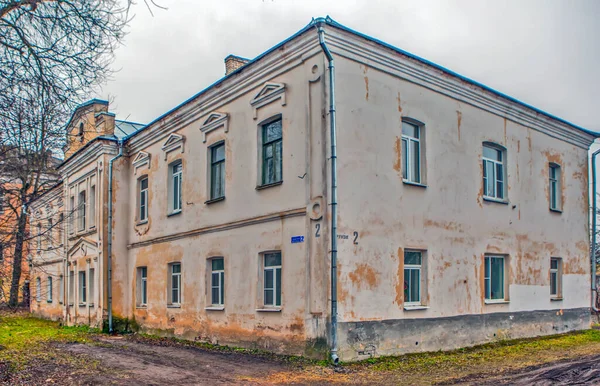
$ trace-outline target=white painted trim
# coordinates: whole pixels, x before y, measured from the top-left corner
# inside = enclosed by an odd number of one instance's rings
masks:
[[[250,102],[250,104],[254,109],[253,115],[253,119],[257,120],[257,115],[258,109],[262,107],[272,103],[278,100],[281,100],[281,106],[286,106],[286,85],[283,83],[278,83],[266,82],[261,89]]]
[[[223,127],[226,134],[229,130],[228,122],[229,114],[216,111],[212,111],[209,115],[200,128],[203,135],[203,143],[206,143],[206,137],[208,133],[217,129]]]
[[[161,148],[165,154],[165,160],[166,162],[168,153],[181,148],[181,153],[184,153],[185,136],[179,134],[171,133]]]

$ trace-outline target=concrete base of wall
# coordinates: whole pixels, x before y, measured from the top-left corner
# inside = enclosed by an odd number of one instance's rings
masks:
[[[498,313],[436,318],[405,319],[359,322],[343,322],[339,324],[340,358],[345,361],[365,359],[371,356],[394,355],[416,352],[448,350],[501,340],[557,334],[590,328],[591,317],[590,308],[577,308],[575,309]]]

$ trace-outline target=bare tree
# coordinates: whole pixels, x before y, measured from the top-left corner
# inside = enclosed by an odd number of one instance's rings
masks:
[[[110,77],[115,50],[123,41],[127,24],[130,20],[130,7],[135,3],[131,0],[0,0],[0,197],[3,203],[4,213],[0,215],[0,243],[3,251],[11,250],[11,268],[9,305],[17,306],[23,259],[28,240],[27,205],[57,183],[60,176],[55,172],[56,156],[60,156],[67,139],[65,125],[70,113],[92,90]],[[152,0],[144,0],[149,9],[160,6]]]

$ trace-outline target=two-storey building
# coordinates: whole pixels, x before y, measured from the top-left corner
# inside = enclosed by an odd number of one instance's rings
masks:
[[[39,287],[57,286],[60,302],[42,299],[31,308],[41,315],[61,317],[69,323],[99,323],[107,318],[109,306],[114,316],[134,318],[143,330],[224,344],[264,348],[279,352],[312,354],[327,351],[332,344],[346,361],[372,355],[455,348],[503,338],[542,335],[589,328],[591,305],[588,208],[588,149],[596,135],[417,57],[321,17],[291,37],[251,61],[229,55],[225,77],[145,126],[119,121],[107,111],[107,103],[97,100],[78,108],[69,124],[70,144],[62,167],[63,182],[35,204],[39,211],[52,201],[68,226],[59,240],[63,247],[56,259],[35,258],[34,276],[42,264],[56,279],[48,285],[45,273],[38,276]],[[337,241],[337,274],[331,275],[332,237]],[[337,165],[332,166],[331,130],[337,131]],[[331,215],[334,205],[338,211],[336,229]]]

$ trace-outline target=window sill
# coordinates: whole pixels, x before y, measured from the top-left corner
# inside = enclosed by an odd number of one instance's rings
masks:
[[[46,302],[50,304],[54,302],[51,300],[47,300],[48,301]]]
[[[562,210],[560,209],[549,208],[550,211],[555,213],[562,214]]]
[[[563,297],[551,297],[550,300],[553,301],[563,301]]]
[[[283,184],[283,180],[280,181],[268,184],[259,185],[254,189],[259,190],[265,189],[276,186],[281,185]]]
[[[403,179],[403,184],[413,186],[424,188],[427,188],[427,185],[420,183],[414,182],[409,180]]]
[[[484,303],[488,305],[501,304],[507,304],[510,302],[507,300],[485,300]]]
[[[147,309],[147,305],[138,305],[137,304],[136,309]]]
[[[181,308],[181,305],[179,304],[169,304],[168,303],[167,308]]]
[[[279,307],[273,308],[266,308],[256,309],[256,312],[281,312],[282,309]]]
[[[501,204],[508,205],[509,203],[509,201],[504,199],[500,199],[486,196],[483,196],[483,200],[488,202],[492,202]]]
[[[91,308],[95,307],[94,306],[94,303],[90,303],[87,305]]]
[[[224,311],[225,307],[223,306],[211,306],[209,307],[205,307],[205,310],[208,311]]]
[[[171,212],[167,214],[167,217],[169,217],[181,214],[183,212],[180,210],[172,212]]]
[[[144,225],[148,223],[148,220],[142,220],[144,221],[140,221],[136,223],[136,226],[139,226]]]
[[[407,305],[403,307],[405,311],[409,311],[424,310],[429,309],[429,306],[419,305]]]
[[[223,201],[225,200],[225,196],[221,196],[223,197],[220,197],[208,200],[203,203],[206,205],[207,205],[218,202]]]
[[[79,303],[79,307],[86,307],[86,303]]]

